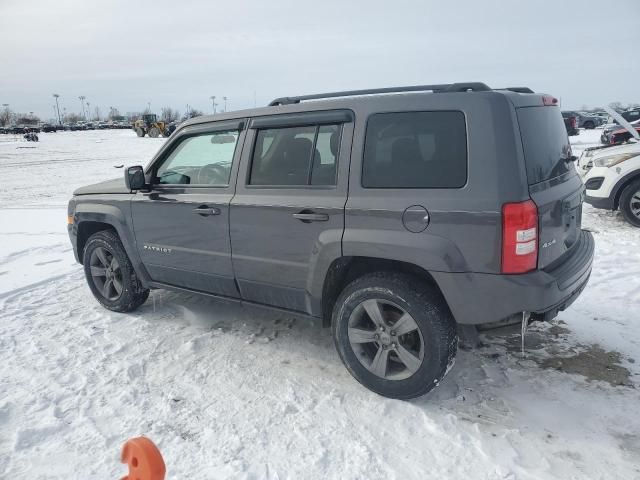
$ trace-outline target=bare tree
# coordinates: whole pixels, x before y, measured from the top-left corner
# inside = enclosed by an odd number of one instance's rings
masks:
[[[190,108],[186,114],[182,117],[184,121],[185,120],[192,118],[198,117],[203,115],[202,111],[196,109]]]
[[[617,111],[623,111],[624,109],[623,104],[620,102],[616,101],[609,104],[609,106],[613,109]]]
[[[96,106],[94,112],[93,121],[100,121],[101,119],[101,115],[100,108]]]
[[[167,123],[171,123],[177,121],[180,117],[180,115],[178,111],[173,109],[170,107],[164,107],[161,111],[161,119]]]
[[[13,113],[7,105],[1,112],[0,110],[0,125],[4,127],[10,124]]]
[[[67,123],[76,123],[85,119],[80,115],[76,113],[69,113],[64,116],[63,120]]]
[[[16,123],[20,125],[35,125],[39,123],[40,119],[36,116],[32,114],[23,113],[20,113],[16,114]]]

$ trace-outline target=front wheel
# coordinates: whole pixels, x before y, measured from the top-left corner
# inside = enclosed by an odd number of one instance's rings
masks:
[[[158,138],[160,135],[160,129],[157,127],[152,127],[149,131],[148,133],[149,137],[154,138]]]
[[[145,130],[140,127],[136,127],[138,128],[135,128],[136,133],[138,137],[144,137],[145,135]]]
[[[332,321],[334,341],[339,354],[347,369],[362,385],[379,394],[389,398],[408,399],[424,395],[436,386],[445,375],[453,361],[457,350],[457,338],[455,321],[440,294],[419,279],[406,275],[389,272],[377,272],[362,277],[349,284],[340,295],[334,307]]]
[[[89,238],[84,249],[83,260],[84,269],[87,282],[95,298],[107,309],[118,312],[128,312],[136,309],[145,302],[149,294],[149,290],[142,287],[140,282],[119,238],[116,233],[110,230],[104,230],[96,233]]]
[[[636,180],[627,186],[623,191],[620,197],[620,208],[626,220],[633,226],[640,227],[640,180]]]

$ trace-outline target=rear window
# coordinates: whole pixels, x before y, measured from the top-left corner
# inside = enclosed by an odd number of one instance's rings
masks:
[[[375,114],[370,117],[367,125],[362,175],[362,185],[366,188],[460,188],[466,184],[467,176],[467,147],[465,119],[463,112],[442,111],[438,112],[408,112]]]
[[[571,170],[576,171],[570,159],[571,155],[571,149],[562,116],[558,111],[557,107],[542,106],[538,107],[527,107],[517,109],[517,114],[524,152],[528,182],[529,186],[558,177]]]

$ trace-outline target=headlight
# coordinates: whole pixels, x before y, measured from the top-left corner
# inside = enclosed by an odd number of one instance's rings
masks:
[[[593,161],[595,167],[611,167],[627,160],[635,157],[639,155],[636,153],[626,153],[625,154],[621,154],[606,156]]]

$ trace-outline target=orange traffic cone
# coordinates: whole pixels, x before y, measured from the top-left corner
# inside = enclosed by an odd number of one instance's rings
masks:
[[[160,452],[154,443],[146,437],[138,437],[129,440],[124,444],[121,456],[121,462],[129,465],[129,474],[121,479],[123,480],[164,480],[166,471],[165,463]]]

